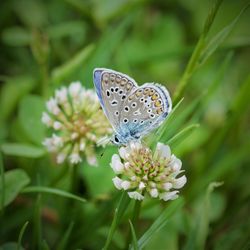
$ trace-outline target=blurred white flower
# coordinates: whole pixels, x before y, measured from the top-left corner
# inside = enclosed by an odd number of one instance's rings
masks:
[[[187,181],[185,174],[178,178],[176,177],[184,171],[181,168],[182,162],[171,153],[170,147],[161,143],[157,143],[156,149],[154,153],[147,147],[138,142],[131,142],[128,146],[119,148],[119,155],[115,154],[113,156],[110,164],[115,174],[120,175],[113,178],[114,185],[118,189],[127,190],[130,198],[140,200],[144,199],[144,194],[147,193],[154,198],[158,198],[165,201],[176,199],[178,196],[179,190],[175,190],[183,187]]]
[[[97,161],[95,155],[95,147],[100,139],[111,134],[112,130],[107,120],[100,107],[95,91],[91,90],[87,90],[82,86],[80,82],[74,82],[70,84],[68,88],[63,87],[55,91],[55,96],[50,98],[46,104],[47,112],[43,112],[42,117],[42,122],[52,130],[52,136],[44,140],[43,145],[47,147],[48,151],[52,152],[56,154],[56,161],[58,164],[63,163],[67,158],[73,164],[77,164],[81,162],[84,155],[90,165],[97,165]]]

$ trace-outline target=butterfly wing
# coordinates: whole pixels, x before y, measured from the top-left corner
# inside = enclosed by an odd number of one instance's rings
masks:
[[[103,110],[105,114],[109,120],[113,128],[116,132],[119,131],[120,124],[119,122],[122,108],[127,97],[133,90],[137,88],[137,84],[133,79],[126,75],[116,71],[108,69],[102,68],[96,68],[94,71],[94,82],[96,90],[98,96]]]
[[[147,83],[131,92],[127,99],[124,102],[120,118],[120,124],[122,124],[122,130],[125,131],[135,138],[139,138],[144,135],[145,135],[155,128],[159,126],[164,120],[170,112],[172,108],[172,104],[171,99],[168,92],[166,88],[158,84]]]

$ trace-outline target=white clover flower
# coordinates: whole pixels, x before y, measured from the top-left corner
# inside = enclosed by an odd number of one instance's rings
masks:
[[[56,153],[56,161],[58,164],[62,163],[67,159],[73,164],[79,164],[84,156],[90,165],[97,165],[97,161],[95,155],[95,147],[100,139],[111,134],[112,130],[107,120],[100,107],[98,98],[94,90],[87,90],[82,86],[80,82],[74,82],[69,85],[69,88],[63,87],[55,91],[55,96],[50,98],[46,104],[47,112],[43,112],[42,117],[42,122],[52,130],[52,136],[44,140],[43,145],[51,152]]]
[[[172,154],[169,146],[161,143],[157,143],[156,149],[154,153],[148,148],[137,142],[131,142],[128,146],[119,148],[119,155],[115,154],[113,156],[110,164],[115,174],[119,175],[119,177],[116,176],[113,180],[115,187],[120,190],[127,190],[130,198],[140,200],[144,200],[144,194],[148,193],[151,197],[166,201],[176,199],[179,193],[178,189],[182,188],[186,183],[187,179],[185,175],[177,178],[177,176],[183,172],[181,169],[182,163],[176,156]]]

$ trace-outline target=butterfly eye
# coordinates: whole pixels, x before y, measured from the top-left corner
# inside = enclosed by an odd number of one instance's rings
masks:
[[[119,143],[119,140],[115,134],[114,141],[117,143]]]

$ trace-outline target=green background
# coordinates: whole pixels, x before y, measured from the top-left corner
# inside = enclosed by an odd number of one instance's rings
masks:
[[[143,235],[157,218],[164,222],[158,231],[150,231],[150,236],[144,249],[170,250],[181,249],[248,249],[250,245],[249,237],[250,227],[249,209],[250,147],[250,115],[249,111],[250,81],[249,69],[250,55],[250,11],[246,1],[224,0],[218,9],[214,1],[182,0],[175,1],[131,0],[84,0],[45,1],[31,0],[1,1],[0,16],[0,82],[0,140],[2,152],[0,190],[0,249],[16,249],[16,244],[27,249],[101,249],[105,242],[120,192],[114,188],[111,179],[114,175],[109,165],[112,155],[118,151],[114,145],[104,150],[97,148],[98,168],[89,167],[85,161],[74,170],[67,165],[57,166],[41,144],[48,131],[41,122],[41,115],[45,108],[45,101],[53,94],[55,89],[78,79],[88,88],[93,88],[92,75],[94,67],[106,67],[128,74],[140,84],[147,82],[158,82],[168,87],[175,104],[184,97],[173,114],[161,128],[161,136],[149,136],[155,143],[159,141],[170,144],[174,154],[181,159],[188,181],[183,189],[178,207],[170,216],[159,217],[162,211],[172,212],[171,203],[148,198],[143,202],[138,229],[136,235],[140,246]],[[126,208],[118,229],[115,233],[109,249],[124,249],[129,228],[128,219],[132,216],[132,202]],[[73,175],[77,175],[76,189],[72,191],[70,183]],[[176,94],[182,84],[181,95]]]

